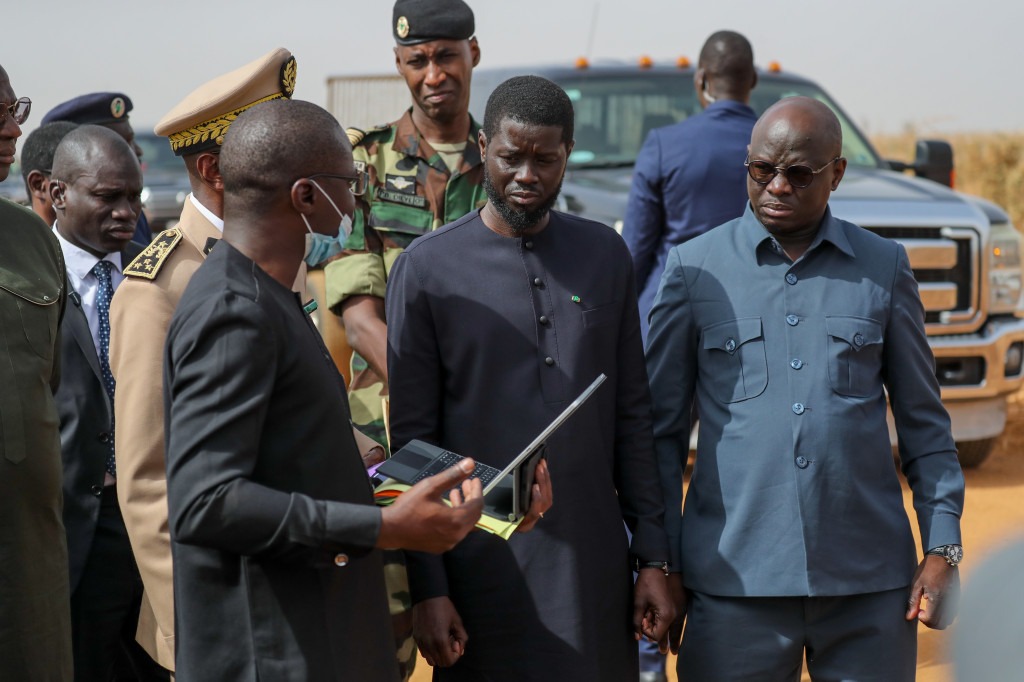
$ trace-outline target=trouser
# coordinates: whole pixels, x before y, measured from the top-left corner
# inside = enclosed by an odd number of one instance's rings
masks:
[[[677,668],[680,682],[798,682],[801,676],[802,662],[806,651],[808,671],[815,682],[912,682],[915,678],[917,640],[916,621],[905,621],[909,588],[839,597],[720,597],[694,592],[687,593],[690,599]]]
[[[101,505],[93,542],[80,579],[71,597],[72,640],[75,680],[83,682],[105,682],[127,680],[162,682],[169,679],[169,673],[154,662],[135,640],[142,594],[142,585],[117,501],[115,487],[111,485],[104,488],[101,494]]]

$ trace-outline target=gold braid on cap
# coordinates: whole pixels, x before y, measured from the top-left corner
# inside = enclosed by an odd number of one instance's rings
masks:
[[[275,93],[234,110],[222,116],[168,136],[172,150],[176,151],[212,139],[219,145],[223,144],[223,138],[230,126],[242,112],[256,105],[264,102],[287,97],[284,93]]]

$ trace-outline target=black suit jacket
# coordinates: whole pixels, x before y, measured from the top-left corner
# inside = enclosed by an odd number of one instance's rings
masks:
[[[165,348],[164,381],[168,507],[174,569],[176,672],[179,680],[285,680],[387,682],[399,679],[379,549],[374,550],[381,518],[352,433],[344,383],[297,295],[277,282],[225,240],[220,242],[192,277],[172,317]]]
[[[76,588],[92,544],[100,507],[109,439],[113,438],[112,405],[103,386],[98,356],[78,293],[71,293],[61,329],[61,380],[55,397],[60,422],[61,448],[63,464],[63,520],[67,536],[71,592]],[[122,254],[122,267],[131,261],[143,248],[132,242]]]

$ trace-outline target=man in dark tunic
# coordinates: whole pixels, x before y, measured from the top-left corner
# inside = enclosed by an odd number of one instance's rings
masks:
[[[173,555],[176,616],[176,673],[181,680],[309,680],[313,682],[359,680],[387,682],[398,677],[379,547],[442,551],[452,548],[477,522],[483,505],[479,481],[465,483],[448,508],[439,497],[471,473],[455,467],[412,488],[384,511],[372,505],[372,491],[353,436],[343,382],[292,285],[310,239],[334,239],[354,208],[350,183],[358,180],[345,134],[328,112],[307,102],[276,100],[253,106],[234,122],[221,151],[220,167],[224,181],[224,236],[189,282],[169,327],[164,370],[169,516]]]
[[[499,85],[488,102],[480,145],[489,202],[484,208],[415,241],[396,261],[387,294],[392,436],[396,448],[417,437],[502,468],[601,372],[609,379],[548,442],[547,456],[557,502],[529,534],[515,534],[508,542],[482,532],[473,533],[443,558],[409,553],[409,572],[414,608],[414,636],[438,680],[637,680],[637,636],[662,640],[673,617],[665,575],[668,552],[652,441],[649,392],[644,364],[631,259],[622,239],[607,226],[552,212],[572,145],[573,109],[565,93],[553,83],[537,77],[519,77]],[[630,570],[639,563],[640,575],[634,590]],[[623,519],[635,536],[628,548]]]

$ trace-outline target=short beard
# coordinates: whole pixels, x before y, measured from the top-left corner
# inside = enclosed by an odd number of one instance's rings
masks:
[[[485,165],[483,181],[483,187],[492,205],[514,234],[521,235],[529,229],[537,225],[548,213],[557,201],[562,185],[561,179],[552,195],[539,207],[530,211],[519,209],[508,203],[493,184]]]

